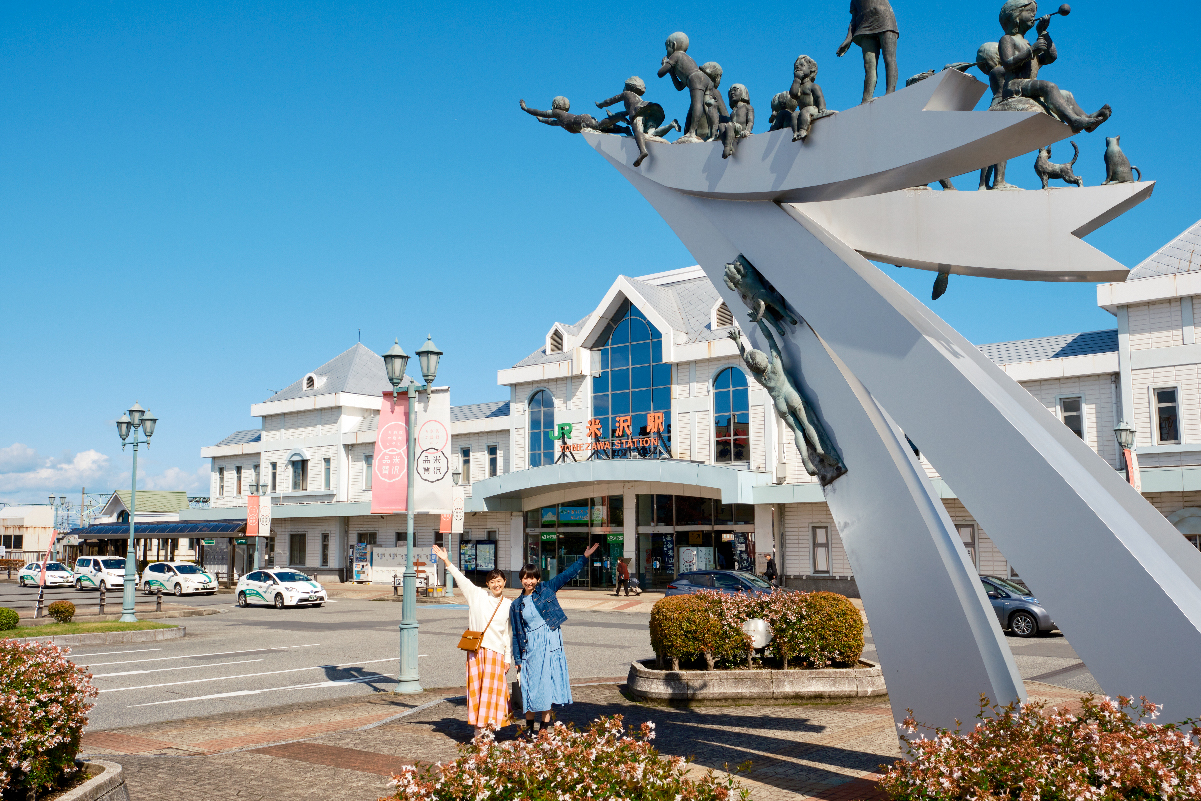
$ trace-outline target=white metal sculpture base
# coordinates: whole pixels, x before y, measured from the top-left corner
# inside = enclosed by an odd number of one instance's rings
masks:
[[[1026,153],[1068,136],[1069,128],[1041,113],[971,111],[984,86],[963,74],[947,72],[817,123],[806,142],[793,144],[788,130],[748,137],[729,161],[720,159],[721,144],[652,145],[641,169],[631,167],[637,151],[631,139],[597,133],[584,135],[657,209],[697,259],[732,310],[745,307],[723,281],[724,265],[742,253],[805,318],[780,345],[791,372],[804,386],[849,470],[824,491],[858,582],[898,721],[911,708],[922,721],[943,726],[973,719],[982,692],[1002,704],[1024,696],[1023,685],[982,587],[942,503],[905,442],[905,433],[918,445],[1048,608],[1100,685],[1108,694],[1143,695],[1164,705],[1167,720],[1201,715],[1201,690],[1193,666],[1201,661],[1201,556],[1117,472],[959,334],[863,257],[929,269],[1030,280],[1122,280],[1126,269],[1078,239],[1149,196],[1152,183],[1029,192],[937,192],[905,190]],[[760,332],[743,325],[760,348]]]

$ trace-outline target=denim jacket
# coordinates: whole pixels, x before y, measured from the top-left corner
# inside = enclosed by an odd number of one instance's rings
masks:
[[[585,566],[587,561],[582,555],[576,562],[553,578],[546,581],[540,581],[530,596],[520,595],[510,606],[510,618],[512,633],[512,653],[515,660],[520,660],[527,652],[527,629],[522,613],[524,603],[532,599],[536,609],[550,630],[556,630],[568,619],[556,598],[556,592],[578,575]]]

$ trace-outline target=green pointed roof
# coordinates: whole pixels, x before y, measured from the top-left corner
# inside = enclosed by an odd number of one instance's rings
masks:
[[[141,490],[137,492],[137,512],[179,512],[189,508],[186,491],[177,491]],[[128,490],[119,490],[115,493],[127,511],[130,506],[130,494]]]

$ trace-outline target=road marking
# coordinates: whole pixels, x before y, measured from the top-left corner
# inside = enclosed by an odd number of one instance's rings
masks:
[[[202,696],[168,700],[131,705],[127,708],[153,705],[157,705],[235,697],[250,696],[269,692],[329,688],[348,685],[355,683],[363,683],[380,679],[395,679],[382,673],[348,679],[320,682],[265,689],[236,691]]]
[[[129,660],[104,663],[88,664],[87,667],[95,667],[112,665],[127,664],[150,661],[161,661],[227,655],[273,651],[279,651],[298,648],[316,647],[321,644],[298,645],[241,650],[226,652],[218,652],[143,659]]]
[[[248,663],[260,662],[265,660],[261,659],[240,660],[222,663],[214,663],[191,666],[180,666],[152,669],[145,669],[125,671],[105,674],[93,674],[92,678],[102,678],[133,675],[190,669],[197,669]]]
[[[113,655],[133,653],[151,652],[164,650],[161,648],[151,648],[147,649],[137,649],[125,651],[109,652],[104,652],[93,654],[73,654],[74,656],[85,657],[91,657],[107,655]]]
[[[309,667],[279,670],[248,674],[172,682],[132,687],[112,688],[98,690],[101,694],[105,693],[149,689],[164,687],[216,681],[227,681],[233,679],[290,673],[308,670],[335,668],[343,668],[347,666],[327,665],[320,665]],[[387,657],[389,658],[356,662],[351,668],[360,665],[381,662],[391,662],[396,661],[398,657]]]

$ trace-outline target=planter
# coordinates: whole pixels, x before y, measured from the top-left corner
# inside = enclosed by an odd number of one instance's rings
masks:
[[[718,700],[851,698],[883,695],[887,692],[879,664],[862,661],[854,668],[838,668],[774,670],[655,670],[653,660],[632,663],[627,679],[627,685],[632,694],[640,698],[656,700]]]
[[[84,783],[59,796],[55,801],[130,801],[122,766],[118,764],[97,760],[89,760],[86,764],[100,766],[103,770]]]

